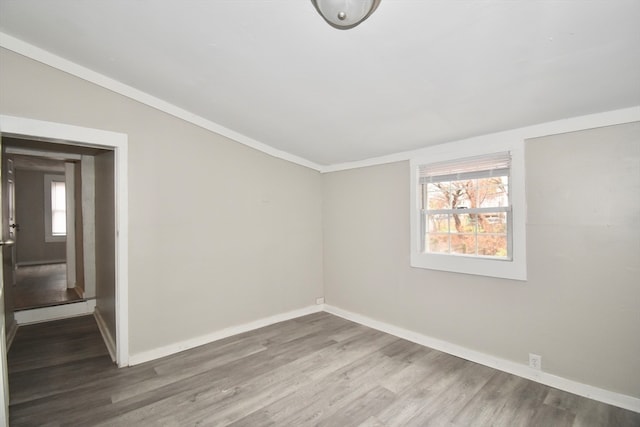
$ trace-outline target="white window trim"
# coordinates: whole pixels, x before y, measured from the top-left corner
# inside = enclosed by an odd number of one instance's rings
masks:
[[[525,183],[524,140],[514,140],[496,135],[496,140],[478,141],[462,141],[435,146],[421,151],[419,157],[415,157],[410,160],[411,177],[410,190],[410,225],[411,235],[410,262],[413,267],[526,281],[527,277],[526,258],[526,208]],[[511,206],[512,256],[511,260],[426,253],[421,253],[419,200],[420,192],[418,170],[419,165],[462,159],[507,151],[511,153],[511,167],[509,185],[509,197]]]
[[[51,182],[65,182],[65,175],[45,174],[44,177],[44,210],[45,232],[45,242],[49,243],[62,242],[66,242],[66,236],[57,236],[52,235],[52,220],[51,187]]]

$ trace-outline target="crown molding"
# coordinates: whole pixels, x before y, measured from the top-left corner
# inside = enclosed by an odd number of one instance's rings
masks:
[[[458,140],[451,141],[414,150],[396,153],[389,155],[362,160],[325,166],[321,169],[321,173],[327,173],[411,160],[410,159],[418,157],[423,157],[427,152],[431,154],[439,150],[446,152],[451,151],[453,146],[467,147],[471,144],[484,144],[493,142],[497,140],[524,140],[559,134],[640,121],[640,105],[632,107],[575,117],[514,129]]]
[[[404,161],[420,156],[427,150],[432,150],[438,146],[446,147],[453,143],[480,143],[497,138],[526,139],[632,122],[640,121],[640,105],[627,108],[569,118],[460,140],[456,140],[415,150],[408,151],[356,161],[326,165],[321,165],[306,159],[275,148],[176,106],[163,100],[68,60],[2,32],[0,32],[0,46],[9,50],[117,93],[205,129],[262,152],[273,157],[288,161],[323,173],[327,173]]]

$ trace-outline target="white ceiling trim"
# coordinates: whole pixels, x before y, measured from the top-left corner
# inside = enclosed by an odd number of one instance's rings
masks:
[[[437,150],[450,151],[454,145],[485,144],[497,140],[523,141],[529,139],[577,131],[640,121],[640,106],[569,118],[525,127],[448,142],[415,150],[407,151],[368,159],[360,161],[350,162],[327,166],[322,168],[321,172],[326,173],[404,161],[417,157],[424,157],[426,152],[433,153]]]
[[[208,130],[260,151],[271,156],[319,171],[323,170],[322,166],[301,157],[282,151],[211,121],[137,89],[63,58],[0,31],[0,46],[26,57],[42,63],[117,93]]]

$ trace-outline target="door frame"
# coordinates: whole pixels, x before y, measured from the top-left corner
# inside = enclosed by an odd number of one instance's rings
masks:
[[[110,149],[114,151],[115,165],[115,239],[116,244],[115,267],[116,353],[116,362],[119,367],[129,366],[128,303],[128,135],[121,133],[14,116],[0,115],[0,131],[3,136],[12,136],[33,139],[53,143]]]

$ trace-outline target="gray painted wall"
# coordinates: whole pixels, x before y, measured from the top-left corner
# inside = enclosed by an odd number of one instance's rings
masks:
[[[81,200],[82,231],[82,243],[84,280],[84,296],[87,298],[93,298],[96,294],[96,265],[95,242],[95,177],[94,156],[83,155],[81,161],[81,195],[79,199]]]
[[[322,296],[322,258],[321,175],[317,172],[267,155],[109,91],[1,48],[2,72],[0,76],[0,113],[127,133],[129,138],[129,343],[131,355],[210,334],[216,331],[315,304],[315,299]]]
[[[44,174],[61,174],[57,172],[49,172],[15,169],[15,194],[16,220],[20,227],[17,237],[16,256],[18,265],[23,264],[29,264],[55,262],[63,262],[66,258],[66,242],[45,242],[44,205]]]
[[[115,285],[115,239],[114,164],[114,152],[109,152],[95,156],[94,162],[95,182],[95,217],[96,231],[95,235],[96,307],[103,319],[113,339],[116,337],[116,308]]]
[[[333,173],[324,176],[324,264],[325,296],[327,303],[381,321],[471,349],[527,365],[529,352],[542,355],[545,372],[620,393],[640,397],[640,287],[638,283],[640,272],[640,123],[636,123],[526,141],[528,282],[523,282],[413,268],[409,268],[409,164],[405,162]]]

